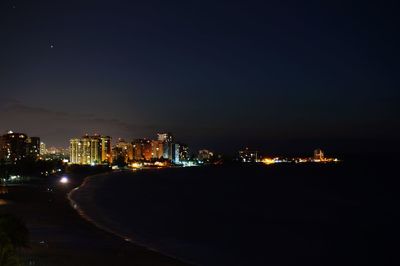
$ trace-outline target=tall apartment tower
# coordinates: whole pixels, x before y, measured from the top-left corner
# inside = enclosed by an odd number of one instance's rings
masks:
[[[173,135],[170,133],[159,133],[157,134],[158,138],[158,141],[172,143],[173,141]]]
[[[31,158],[32,159],[37,159],[40,157],[41,151],[40,153],[41,145],[40,138],[38,137],[30,137],[26,139],[27,145],[27,156]]]
[[[101,162],[103,163],[107,163],[111,164],[112,162],[112,154],[111,137],[109,136],[102,136],[100,137],[101,143]]]
[[[314,152],[314,160],[323,160],[324,158],[324,152],[320,149],[315,149]]]
[[[114,148],[113,149],[113,160],[122,159],[127,163],[128,163],[134,160],[134,151],[133,144],[125,141],[124,139],[119,139]]]
[[[148,161],[152,159],[153,158],[152,145],[152,141],[148,139],[136,139],[132,142],[133,146],[133,154],[134,160],[138,161],[143,160]]]
[[[70,162],[73,164],[92,165],[103,164],[112,162],[111,138],[107,136],[94,135],[94,136],[85,135],[81,138],[75,138],[70,140]]]
[[[81,163],[82,161],[81,157],[82,155],[82,144],[80,139],[79,138],[75,138],[70,140],[70,162],[73,164],[83,164]]]
[[[151,141],[152,151],[152,158],[155,159],[159,159],[163,157],[164,153],[164,143],[161,141],[157,140],[153,140]]]
[[[20,133],[15,133],[11,131],[8,132],[8,133],[0,137],[0,159],[4,160],[8,162],[15,162],[23,159],[27,157],[27,140],[28,138],[26,134]]]
[[[44,142],[41,142],[40,145],[40,154],[41,156],[46,155],[47,152],[46,145]]]

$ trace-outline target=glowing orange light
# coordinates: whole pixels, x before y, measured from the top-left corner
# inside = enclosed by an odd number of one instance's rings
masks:
[[[269,165],[270,164],[274,164],[275,162],[275,160],[271,158],[264,158],[263,160],[262,158],[262,163]]]

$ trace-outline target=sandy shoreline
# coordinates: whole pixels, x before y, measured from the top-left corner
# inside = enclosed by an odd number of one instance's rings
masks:
[[[91,223],[98,228],[115,236],[125,241],[144,248],[154,252],[158,253],[185,263],[188,265],[194,265],[193,263],[185,261],[181,259],[168,254],[144,244],[137,239],[133,236],[125,235],[119,231],[112,228],[118,228],[115,222],[102,215],[102,212],[98,210],[96,206],[96,202],[92,202],[92,197],[95,191],[88,186],[94,185],[95,189],[97,187],[97,183],[105,181],[113,175],[118,174],[128,173],[132,173],[132,171],[127,171],[123,170],[121,171],[115,171],[111,173],[107,173],[92,175],[85,178],[81,184],[77,187],[71,190],[67,195],[69,201],[72,208],[76,210],[79,215],[85,220]],[[79,201],[79,199],[82,200],[86,202],[86,208],[82,208],[82,206]],[[142,169],[141,172],[144,171],[155,170],[152,168],[148,169]],[[87,194],[85,195],[82,198],[82,194]]]
[[[93,179],[97,179],[97,183],[99,178],[107,178],[114,173],[104,173],[106,174],[101,174],[89,176],[85,178],[81,185],[71,190],[67,195],[69,201],[72,208],[76,210],[81,217],[91,223],[95,226],[101,230],[105,231],[133,244],[138,245],[150,250],[160,253],[159,251],[152,249],[134,241],[129,237],[118,232],[106,226],[106,222],[104,222],[105,218],[104,217],[100,218],[95,214],[97,211],[95,207],[95,204],[91,204],[90,210],[85,210],[81,206],[76,198],[79,198],[80,195],[76,195],[83,191],[88,190],[87,188],[90,183],[92,185]],[[87,196],[91,197],[91,192]],[[88,201],[88,199],[85,200]]]
[[[0,213],[11,213],[23,219],[26,223],[31,235],[31,248],[21,251],[21,255],[26,264],[37,265],[167,265],[188,265],[177,260],[135,244],[123,240],[110,233],[100,229],[85,220],[72,208],[66,194],[82,182],[83,177],[75,177],[71,183],[66,186],[45,184],[32,186],[15,186],[2,188]]]
[[[82,208],[81,207],[75,198],[78,193],[85,189],[85,187],[92,179],[97,178],[106,177],[112,173],[107,173],[105,174],[100,174],[86,177],[80,186],[77,187],[71,190],[67,195],[67,197],[69,201],[72,208],[76,210],[81,217],[91,223],[95,226],[101,230],[105,231],[118,237],[122,239],[127,242],[129,242],[136,245],[141,245],[137,243],[136,243],[129,238],[129,237],[122,235],[119,233],[107,227],[101,223],[98,222],[97,219],[93,219],[93,215],[88,215],[87,211],[86,211]],[[145,248],[149,249],[150,248],[142,246]],[[92,206],[92,210],[93,208],[95,206]]]

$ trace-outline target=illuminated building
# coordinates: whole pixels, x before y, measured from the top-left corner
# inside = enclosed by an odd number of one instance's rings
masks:
[[[275,158],[271,158],[265,157],[267,158],[264,158],[260,161],[263,163],[268,165],[277,163],[278,161],[279,163],[279,160]]]
[[[107,164],[111,163],[112,159],[111,148],[111,138],[107,136],[102,136],[96,135],[92,136],[86,135],[81,138],[75,138],[70,140],[70,162],[73,164],[91,165],[102,164]]]
[[[81,155],[82,157],[82,144],[80,140],[81,139],[76,138],[70,140],[70,162],[74,164],[81,164],[82,162]]]
[[[101,162],[111,164],[112,162],[112,152],[111,141],[111,137],[109,136],[102,136],[100,137],[101,153]]]
[[[133,148],[134,160],[137,161],[143,160],[142,151],[142,145],[144,140],[142,139],[136,139],[131,143],[133,144]]]
[[[46,155],[47,151],[46,148],[46,144],[43,142],[41,142],[40,145],[40,154],[41,156]]]
[[[163,153],[162,157],[165,159],[171,159],[172,157],[172,146],[171,148],[172,143],[167,142],[163,142],[163,146],[162,150],[163,148]]]
[[[164,143],[162,141],[158,140],[153,140],[151,141],[152,151],[152,158],[154,159],[158,159],[163,158],[164,152]]]
[[[201,149],[203,150],[199,150],[198,155],[198,160],[202,162],[209,162],[212,158],[214,156],[213,152],[210,151],[205,149]]]
[[[180,161],[180,144],[176,143],[164,142],[160,145],[162,145],[162,152],[163,150],[162,156],[163,158],[175,163],[179,163]]]
[[[182,157],[185,161],[188,157],[188,150],[187,146],[172,142],[174,141],[173,135],[170,133],[157,133],[157,140],[137,139],[132,142],[133,146],[133,161],[149,161],[153,160],[162,159],[178,164],[182,161]]]
[[[174,143],[172,143],[171,148],[172,148],[171,151],[171,157],[170,159],[173,163],[178,164],[180,163],[180,144]]]
[[[180,144],[179,151],[179,160],[182,161],[188,161],[190,159],[189,156],[189,148],[188,146],[184,144]]]
[[[158,141],[172,143],[174,140],[173,135],[170,133],[159,133],[157,134],[158,138]]]
[[[151,142],[150,140],[146,140],[142,147],[142,153],[144,160],[149,161],[152,159],[152,149]]]
[[[258,160],[258,153],[259,152],[250,150],[247,148],[244,150],[239,151],[239,160],[242,162],[248,163],[257,162]]]
[[[323,161],[324,159],[324,153],[321,149],[317,149],[315,150],[314,151],[314,155],[313,159],[316,161]]]
[[[162,157],[171,161],[173,160],[173,143],[174,139],[172,134],[170,133],[159,133],[157,134],[158,138],[158,141],[162,143],[163,143],[163,153]]]
[[[121,159],[125,162],[127,163],[134,160],[134,153],[133,144],[131,143],[129,143],[122,139],[119,139],[117,143],[113,149],[113,160],[116,160]]]
[[[145,139],[137,139],[133,141],[133,148],[134,160],[138,161],[143,160],[150,161],[152,158],[152,144],[151,140]]]
[[[39,159],[40,153],[40,138],[36,137],[29,137],[23,133],[15,133],[11,131],[6,134],[0,137],[0,158],[8,162],[15,162],[27,158],[35,159]]]
[[[26,139],[27,145],[27,155],[28,157],[36,160],[37,159],[40,157],[40,148],[41,144],[40,139],[39,137],[30,137]]]
[[[22,133],[15,133],[11,131],[6,134],[0,137],[0,159],[4,160],[7,162],[15,162],[23,159],[27,157],[27,135]]]
[[[87,135],[83,137],[83,139],[84,147],[83,145],[85,156],[86,164],[100,164],[102,160],[101,159],[101,152],[102,152],[100,144],[100,139],[96,134],[93,138]]]

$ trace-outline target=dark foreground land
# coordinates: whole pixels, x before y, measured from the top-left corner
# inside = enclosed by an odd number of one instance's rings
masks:
[[[80,217],[70,206],[65,194],[72,188],[73,184],[65,187],[55,185],[49,192],[50,185],[43,185],[31,186],[18,186],[0,187],[0,214],[10,213],[21,218],[25,221],[30,233],[31,244],[29,249],[20,250],[20,255],[25,265],[167,265],[186,265],[176,260],[139,246],[127,242],[97,228]]]

